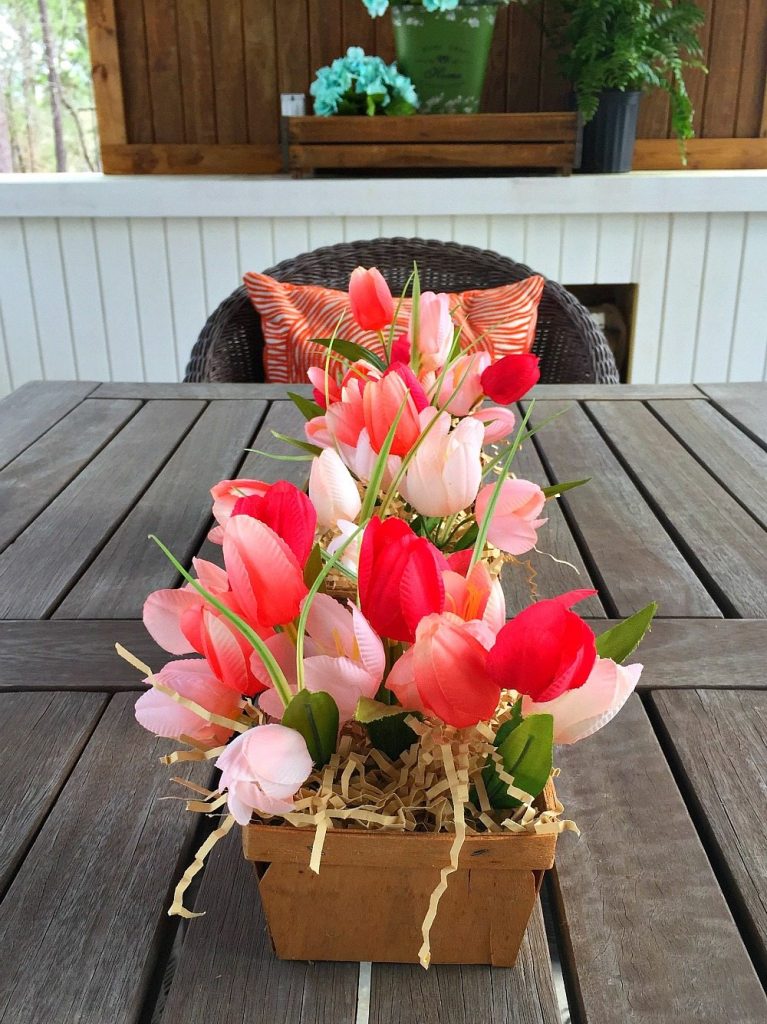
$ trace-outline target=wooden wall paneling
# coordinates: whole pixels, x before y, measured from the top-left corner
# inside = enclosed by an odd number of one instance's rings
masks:
[[[767,169],[767,138],[695,138],[686,143],[687,170],[708,169]],[[632,170],[658,170],[662,169],[679,170],[683,168],[678,141],[674,138],[641,138],[637,139]]]
[[[100,139],[105,142],[122,143],[127,142],[125,114],[115,7],[113,0],[87,0],[87,23],[90,52],[93,56],[91,69]]]
[[[342,0],[342,49],[344,53],[349,46],[361,46],[367,54],[374,54],[376,50],[376,29],[375,20],[370,17],[360,0]]]
[[[570,90],[569,86],[560,75],[558,67],[558,54],[552,42],[552,35],[556,22],[557,0],[544,0],[543,12],[540,65],[539,69],[540,85],[538,109],[545,111],[558,111],[567,109]]]
[[[376,45],[375,54],[390,62],[395,59],[395,52],[393,30],[390,16],[375,18],[376,40]]]
[[[542,11],[539,5],[535,5],[530,8],[515,4],[510,7],[508,42],[509,49],[507,68],[507,110],[512,113],[538,110],[540,83],[540,65],[542,38]]]
[[[242,0],[245,72],[248,128],[248,142],[274,146],[276,159],[281,159],[278,149],[279,143],[279,116],[280,106],[277,76],[277,49],[275,15],[275,0]]]
[[[150,143],[154,141],[145,20],[143,4],[134,0],[113,0],[114,4],[118,39],[126,132],[126,143]],[[113,140],[101,135],[102,153],[106,145],[120,144],[119,140]],[[92,49],[90,57],[100,60],[101,56]],[[101,100],[96,91],[96,102]],[[107,171],[106,160],[102,160]],[[90,19],[90,6],[87,13]]]
[[[161,381],[175,381],[180,379],[180,368],[176,351],[175,336],[170,288],[170,273],[164,222],[156,218],[136,218],[130,221],[130,228],[133,250],[137,257],[134,261],[134,281],[138,305],[145,370],[147,379]]]
[[[184,143],[185,138],[177,27],[177,0],[144,0],[144,10],[152,117],[155,141],[163,143]]]
[[[666,286],[668,295],[673,297],[673,302],[666,302],[662,319],[658,372],[661,379],[670,383],[682,383],[691,380],[694,362],[704,259],[707,240],[708,223],[706,214],[673,214],[668,256]]]
[[[484,112],[504,112],[507,108],[507,83],[508,79],[509,33],[510,16],[508,7],[499,7],[496,20],[496,25],[488,65],[487,75],[481,109]]]
[[[702,277],[693,380],[726,380],[737,303],[746,215],[738,213],[710,214]]]
[[[188,142],[208,144],[217,142],[216,123],[216,108],[214,96],[214,72],[212,59],[211,12],[208,0],[182,0],[177,9],[179,57],[185,137]]]
[[[67,305],[78,366],[88,364],[92,369],[93,375],[101,380],[111,379],[111,367],[106,338],[106,327],[93,221],[67,218],[60,221],[61,255],[67,294]]]
[[[66,290],[59,245],[58,222],[52,218],[31,218],[24,222],[24,237],[32,302],[38,334],[42,342],[40,350],[44,378],[65,380],[75,378],[77,374],[72,335],[68,318],[61,313],[67,309]]]
[[[124,218],[99,218],[94,220],[94,230],[99,279],[101,284],[101,299],[104,311],[104,326],[110,369],[116,380],[143,380],[144,367],[139,320],[139,312],[133,280],[134,274],[134,255],[128,220]]]
[[[248,141],[246,90],[242,20],[242,0],[210,0],[210,33],[213,63],[213,78],[215,93],[215,106],[217,141],[223,144],[242,144]]]
[[[741,65],[747,21],[749,0],[719,0],[712,12],[710,50],[708,61],[709,73],[702,127],[702,134],[707,137],[716,138],[735,136],[736,116],[741,78]]]
[[[205,287],[205,269],[203,261],[201,222],[194,218],[174,218],[166,221],[166,241],[169,272],[169,290],[174,330],[176,355],[179,371],[183,374],[193,346],[207,318],[209,310],[206,300]],[[120,379],[135,379],[123,375]]]
[[[748,214],[746,222],[746,232],[743,250],[737,308],[730,356],[728,381],[753,381],[763,375],[767,354],[767,292],[765,288],[764,265],[758,254],[767,241],[767,214]]]
[[[706,92],[708,85],[708,76],[703,70],[691,70],[685,73],[685,81],[694,112],[693,125],[696,136],[701,135]],[[697,6],[704,10],[705,20],[699,32],[699,36],[704,53],[703,60],[707,65],[710,50],[712,15],[716,0],[695,0]]]
[[[342,54],[342,15],[341,0],[308,0],[309,38],[309,82],[313,81],[318,68],[328,65]]]
[[[637,138],[643,138],[664,139],[668,137],[669,131],[669,103],[668,96],[663,90],[654,90],[653,92],[643,95],[640,104],[637,127]]]
[[[308,30],[308,13],[307,0],[278,0],[276,11],[277,55],[279,93],[304,93],[308,91],[309,77]]]
[[[735,130],[734,135],[741,137],[757,137],[764,134],[762,120],[767,92],[767,5],[762,0],[751,0],[748,6],[741,63],[741,74]]]

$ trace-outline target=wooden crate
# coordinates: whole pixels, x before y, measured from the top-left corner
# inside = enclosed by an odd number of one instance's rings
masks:
[[[556,113],[445,115],[415,115],[404,117],[312,117],[286,117],[287,167],[296,177],[313,170],[475,168],[522,169],[552,169],[568,175],[577,163],[579,143],[578,114]]]

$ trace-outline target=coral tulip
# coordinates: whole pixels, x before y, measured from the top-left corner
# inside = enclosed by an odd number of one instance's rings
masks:
[[[447,360],[453,344],[454,334],[454,326],[450,315],[449,296],[445,294],[436,294],[428,291],[421,294],[419,303],[418,334],[416,345],[420,363],[419,369],[426,372],[441,368]],[[409,336],[412,343],[415,327],[414,318],[411,313]]]
[[[508,355],[495,362],[484,371],[481,378],[481,383],[485,394],[494,401],[504,405],[520,400],[540,379],[539,357],[530,353]]]
[[[513,555],[521,555],[533,549],[537,542],[537,529],[546,523],[547,519],[537,519],[547,499],[540,487],[528,481],[510,478],[503,482],[487,535],[489,542],[501,550]],[[483,523],[495,485],[490,483],[479,491],[475,508],[478,522]]]
[[[317,513],[309,497],[293,484],[286,481],[280,481],[269,488],[265,495],[245,497],[237,501],[232,512],[232,517],[246,516],[264,523],[288,546],[295,556],[302,568],[305,566],[314,543],[317,523]]]
[[[537,602],[521,612],[501,629],[489,654],[488,665],[493,676],[503,688],[513,689],[539,703],[551,701],[567,691],[581,687],[587,680],[596,660],[595,638],[592,629],[568,606],[596,592],[584,590]]]
[[[264,686],[251,671],[250,664],[253,646],[238,629],[219,613],[203,604],[185,610],[180,621],[180,628],[194,651],[205,657],[211,670],[223,685],[239,694],[256,695]]]
[[[485,431],[479,422],[470,418],[463,419],[454,429],[450,429],[451,419],[447,412],[438,413],[431,407],[421,413],[420,422],[424,431],[434,417],[438,420],[423,437],[412,459],[400,489],[407,501],[422,515],[442,517],[452,515],[470,506],[476,498],[482,477],[481,450]]]
[[[293,797],[312,772],[312,761],[304,739],[297,731],[274,723],[252,728],[234,739],[216,761],[216,767],[221,770],[219,789],[227,791],[228,809],[240,825],[248,824],[254,810],[266,814],[288,814],[293,806]]]
[[[263,522],[245,515],[237,515],[230,519],[224,531],[223,550],[225,565],[234,596],[248,623],[264,626],[284,625],[294,620],[299,613],[301,603],[308,592],[303,576],[303,567],[287,543]]]
[[[312,463],[309,482],[309,497],[317,513],[317,521],[322,529],[336,528],[339,519],[354,521],[361,510],[361,499],[354,479],[336,451],[332,449],[325,449]]]
[[[483,352],[462,354],[453,362],[445,373],[436,403],[454,416],[467,416],[474,406],[484,395],[480,377],[491,362],[490,354]]]
[[[466,621],[479,620],[485,623],[495,636],[506,622],[506,610],[505,599],[499,579],[491,575],[485,563],[477,562],[466,575],[452,569],[442,572],[446,595],[445,609]]]
[[[168,695],[153,687],[141,696],[136,703],[135,716],[140,725],[156,735],[179,740],[186,739],[205,749],[224,744],[232,736],[232,731],[224,726],[211,723],[192,710],[175,701]],[[207,711],[218,716],[235,720],[239,717],[241,702],[239,696],[231,689],[221,683],[204,659],[185,659],[167,663],[154,679],[163,686],[199,705]]]
[[[359,267],[352,272],[349,285],[349,295],[352,314],[357,324],[365,331],[380,331],[391,323],[394,317],[394,301],[389,287],[377,268],[366,269]]]
[[[428,400],[411,371],[400,364],[393,364],[379,381],[370,381],[366,384],[362,397],[364,420],[372,448],[376,453],[380,452],[392,423],[400,416],[390,451],[392,455],[404,456],[410,451],[420,434],[419,410],[429,404]],[[355,444],[359,435],[350,441],[336,433],[337,439],[346,443]],[[335,406],[328,411],[329,417]]]
[[[521,710],[525,716],[540,713],[552,714],[554,721],[554,744],[571,744],[592,735],[611,721],[624,705],[637,685],[643,666],[639,664],[623,666],[611,660],[598,657],[585,683],[578,690],[569,690],[547,703],[536,703],[528,697],[524,697]]]
[[[443,611],[445,598],[442,570],[446,565],[443,556],[424,538],[418,538],[405,521],[395,518],[380,520],[374,517],[365,529],[359,558],[358,590],[362,612],[379,635],[403,642],[413,642],[418,622],[427,614]]]

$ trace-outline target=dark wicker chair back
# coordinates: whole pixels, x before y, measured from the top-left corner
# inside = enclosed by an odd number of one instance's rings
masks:
[[[346,290],[351,272],[358,266],[378,266],[396,296],[401,293],[416,261],[418,265],[423,290],[439,292],[490,288],[521,280],[535,273],[530,268],[494,252],[463,245],[418,239],[383,238],[324,247],[282,262],[265,272],[279,281],[317,285]],[[545,383],[618,383],[619,377],[613,354],[586,309],[560,285],[547,279],[540,305],[533,351],[541,357],[541,380]],[[210,381],[235,382],[264,381],[262,353],[264,343],[259,317],[250,302],[244,287],[238,289],[211,315],[193,349],[184,380],[188,382]]]

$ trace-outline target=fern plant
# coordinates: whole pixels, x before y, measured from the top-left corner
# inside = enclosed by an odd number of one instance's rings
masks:
[[[704,12],[691,0],[558,0],[559,14],[554,32],[560,54],[560,68],[575,88],[579,108],[586,122],[592,119],[598,107],[600,94],[603,90],[640,91],[659,87],[669,93],[672,129],[682,143],[693,136],[693,110],[684,79],[685,69],[694,68],[706,71],[698,31],[705,18]]]

